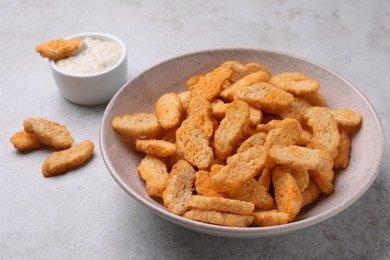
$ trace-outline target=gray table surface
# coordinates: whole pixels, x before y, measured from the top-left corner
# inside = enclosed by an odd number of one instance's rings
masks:
[[[341,213],[321,223],[306,229],[276,237],[260,239],[233,239],[209,236],[184,229],[168,222],[150,212],[127,195],[114,181],[104,165],[99,148],[99,129],[105,105],[86,107],[74,105],[62,98],[55,85],[46,62],[33,49],[40,42],[81,32],[94,31],[110,33],[122,39],[128,48],[129,79],[156,63],[177,55],[199,50],[228,47],[264,48],[296,54],[316,61],[335,70],[357,85],[372,103],[380,115],[386,134],[389,134],[390,101],[390,1],[384,0],[371,1],[337,0],[305,1],[143,1],[139,0],[61,1],[50,0],[34,1],[17,0],[13,1],[0,0],[0,112],[0,166],[0,259],[237,259],[241,258],[254,259],[390,259],[390,197],[389,154],[386,153],[382,169],[373,185],[358,201]],[[26,154],[17,153],[9,141],[11,135],[22,128],[23,119],[31,116],[48,118],[66,125],[78,142],[89,138],[96,144],[95,157],[84,167],[56,178],[43,178],[41,171],[41,164],[51,151],[41,150]]]

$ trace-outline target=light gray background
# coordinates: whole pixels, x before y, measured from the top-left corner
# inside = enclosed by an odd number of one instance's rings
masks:
[[[390,258],[390,183],[388,153],[385,154],[383,167],[372,187],[353,205],[335,217],[307,229],[281,236],[262,239],[232,239],[209,236],[184,229],[159,218],[141,206],[120,189],[106,170],[98,145],[99,129],[105,106],[83,107],[69,103],[61,97],[51,76],[47,62],[34,52],[34,47],[43,41],[88,31],[95,31],[113,34],[122,39],[128,48],[129,79],[149,67],[171,57],[189,52],[213,48],[233,47],[265,48],[290,53],[314,60],[335,70],[357,85],[372,103],[380,115],[386,134],[389,128],[390,101],[390,1],[353,1],[240,1],[142,1],[120,0],[53,1],[0,0],[0,127],[0,259],[185,259],[207,258],[218,259],[287,259],[386,259]],[[56,178],[43,178],[40,166],[51,151],[41,150],[26,154],[17,153],[9,141],[11,135],[22,128],[23,119],[31,116],[47,118],[65,124],[72,133],[77,143],[90,138],[96,145],[95,157],[84,167]]]

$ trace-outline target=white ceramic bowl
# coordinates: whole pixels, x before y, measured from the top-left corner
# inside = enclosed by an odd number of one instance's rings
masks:
[[[50,60],[50,65],[53,77],[57,86],[63,97],[73,103],[81,105],[98,105],[109,101],[118,90],[127,80],[127,53],[125,44],[117,37],[105,33],[85,32],[68,37],[65,39],[82,39],[86,37],[96,38],[117,43],[121,49],[121,56],[118,62],[108,69],[101,72],[90,74],[79,74],[67,72],[57,66],[56,62]]]
[[[102,122],[100,136],[100,148],[106,165],[112,176],[123,189],[137,201],[158,215],[174,223],[190,229],[205,233],[229,237],[259,237],[277,235],[308,227],[331,217],[342,211],[362,196],[376,178],[382,162],[384,150],[384,137],[380,121],[373,107],[361,92],[351,83],[326,67],[299,57],[273,51],[244,49],[221,49],[194,53],[178,57],[159,64],[144,72],[124,85],[107,106]],[[363,115],[363,125],[352,138],[352,148],[350,164],[346,170],[336,173],[334,184],[334,192],[329,196],[321,199],[301,211],[294,222],[284,225],[269,227],[252,227],[242,228],[219,226],[192,221],[168,212],[163,205],[147,195],[144,185],[137,172],[136,168],[143,156],[133,151],[129,143],[124,142],[124,139],[113,130],[111,123],[114,116],[128,113],[143,112],[153,112],[158,97],[167,92],[179,92],[186,89],[185,82],[190,76],[207,72],[227,60],[236,60],[242,63],[255,62],[261,63],[270,69],[273,74],[289,71],[300,71],[319,81],[321,85],[320,92],[325,98],[329,107],[336,109],[347,107]]]

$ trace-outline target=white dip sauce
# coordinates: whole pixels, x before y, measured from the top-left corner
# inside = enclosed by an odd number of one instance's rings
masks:
[[[96,38],[87,37],[83,39],[83,46],[81,51],[77,54],[66,59],[55,62],[60,69],[70,73],[83,74],[88,74],[97,73],[105,70],[111,67],[116,64],[119,60],[121,56],[121,51],[120,46],[116,43],[109,41],[103,41]]]

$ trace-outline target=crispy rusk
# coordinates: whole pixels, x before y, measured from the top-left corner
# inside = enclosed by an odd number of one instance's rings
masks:
[[[274,159],[277,164],[286,164],[290,165],[295,168],[303,167],[309,170],[309,175],[317,185],[322,192],[326,194],[332,193],[333,189],[333,183],[334,173],[332,169],[333,167],[333,160],[327,151],[302,147],[292,145],[284,147],[280,146],[275,146],[271,148],[269,153],[270,157]]]
[[[262,71],[258,71],[253,73],[252,73],[240,79],[222,91],[220,95],[223,99],[231,101],[235,99],[235,98],[239,92],[239,90],[243,88],[244,87],[249,86],[255,83],[260,82],[265,82],[269,80],[269,75],[266,73]]]
[[[351,140],[350,142],[349,132],[347,128],[343,127],[339,127],[340,139],[340,144],[338,148],[338,152],[336,158],[334,158],[334,167],[335,169],[342,168],[344,169],[348,167],[350,158]]]
[[[207,210],[193,209],[188,211],[183,214],[183,217],[193,220],[207,223],[225,226],[238,227],[246,227],[250,225],[253,221],[254,217],[251,215],[241,215],[223,212],[212,210]]]
[[[244,215],[252,213],[255,207],[254,203],[244,201],[225,198],[219,197],[209,197],[197,195],[193,195],[190,199],[188,203],[190,207],[203,210],[215,210],[230,213],[240,214]]]
[[[173,143],[176,143],[176,131],[179,127],[179,125],[178,125],[173,128],[166,130],[162,136],[161,135],[161,140]]]
[[[307,187],[309,183],[310,176],[308,170],[302,167],[296,168],[289,167],[285,165],[281,166],[280,167],[287,170],[295,180],[299,188],[300,192],[303,192]]]
[[[211,184],[211,173],[207,171],[203,170],[199,170],[196,174],[195,186],[196,192],[199,195],[211,197],[225,197],[225,195],[214,190]]]
[[[305,95],[312,94],[318,91],[320,86],[319,82],[315,80],[308,77],[302,73],[296,72],[287,72],[276,75],[272,76],[269,83],[290,93],[294,95]]]
[[[144,136],[148,138],[152,138],[158,135],[163,132],[163,129],[158,122],[156,115],[148,113],[136,113],[132,114],[127,114],[120,116],[115,116],[112,121],[112,125],[115,130],[119,133],[125,136],[130,137],[139,137]]]
[[[211,102],[212,110],[212,116],[218,120],[221,120],[225,117],[227,108],[228,107],[228,103],[224,103],[221,99],[215,99]]]
[[[255,147],[250,148],[243,152],[234,155],[228,158],[227,165],[222,168],[218,173],[212,176],[212,184],[216,191],[222,192],[226,192],[233,189],[238,188],[243,182],[260,174],[265,164],[267,156],[266,150],[264,146],[260,145],[253,146]]]
[[[334,119],[332,115],[327,108],[323,107],[312,107],[305,111],[304,117],[306,124],[312,128],[313,135],[310,144],[312,148],[324,150],[328,152],[334,159],[337,155],[338,151],[338,147],[340,143],[340,136],[336,120]]]
[[[333,161],[330,155],[326,151],[297,146],[295,145],[288,146],[273,146],[269,152],[269,156],[278,164],[286,164],[290,165],[295,168],[303,167],[309,170],[324,170],[332,169],[333,165]]]
[[[275,226],[277,225],[288,224],[289,215],[283,212],[279,212],[276,210],[269,210],[267,211],[256,211],[252,213],[252,216],[254,216],[254,220],[252,224],[252,225],[257,226],[263,227],[270,226]]]
[[[302,207],[303,207],[311,203],[317,199],[320,196],[321,192],[317,185],[311,180],[310,180],[307,187],[302,193],[303,202],[302,203]]]
[[[157,157],[153,155],[147,154],[143,160],[140,163],[137,168],[137,170],[140,176],[145,182],[146,190],[149,196],[158,197],[162,197],[163,192],[166,187],[168,178],[168,172],[166,164],[162,160]]]
[[[49,120],[42,118],[27,118],[23,124],[25,131],[30,134],[37,138],[43,143],[52,147],[60,149],[65,149],[70,147],[74,140],[69,132],[65,126]]]
[[[229,105],[229,103],[225,103],[221,100],[219,99],[215,99],[211,102],[212,110],[212,116],[218,120],[220,121],[221,120],[225,117],[227,109]],[[249,125],[251,126],[255,126],[261,122],[263,117],[261,110],[251,107],[250,108],[250,120]]]
[[[255,109],[257,108],[250,107],[250,119],[249,126],[255,126],[262,122],[263,117],[262,113],[260,109]]]
[[[204,75],[200,74],[198,75],[194,75],[189,78],[186,82],[186,86],[187,86],[189,90],[192,90],[197,83],[198,83],[200,78],[204,77]]]
[[[51,60],[57,61],[63,59],[65,59],[74,54],[81,44],[81,40],[76,40],[78,39],[73,40],[58,39],[54,40],[53,40],[37,45],[35,49],[42,57],[48,58]]]
[[[301,124],[303,121],[303,117],[305,110],[313,106],[306,100],[300,97],[294,97],[293,101],[288,107],[284,109],[280,109],[272,112],[278,115],[282,119],[286,118],[290,118],[298,120]]]
[[[312,137],[311,133],[307,132],[309,131],[303,130],[302,129],[301,135],[299,139],[296,144],[300,146],[305,146],[310,142]]]
[[[241,144],[237,150],[237,153],[243,152],[252,147],[256,145],[264,145],[267,135],[267,133],[263,132],[259,132],[257,133],[252,135],[248,138]]]
[[[144,153],[154,155],[158,157],[167,157],[175,154],[176,152],[176,145],[170,142],[161,140],[149,139],[144,140],[138,139],[135,142],[135,146],[136,150]]]
[[[10,138],[10,141],[18,151],[22,152],[26,152],[38,149],[42,146],[42,142],[35,136],[26,132],[27,131],[22,130],[17,132]]]
[[[307,101],[313,106],[318,106],[322,107],[326,105],[326,102],[323,96],[318,92],[316,92],[309,94],[300,96],[301,98],[306,100]]]
[[[159,123],[164,129],[169,129],[175,126],[179,123],[184,112],[184,109],[182,105],[180,97],[174,93],[166,93],[159,98],[156,103],[156,116]]]
[[[258,179],[258,183],[267,189],[265,190],[268,191],[270,190],[271,180],[271,169],[265,168],[264,168],[261,174]]]
[[[271,121],[266,125],[275,123],[277,125],[269,131],[265,141],[264,146],[268,149],[275,145],[281,145],[286,146],[296,144],[300,138],[302,133],[302,129],[300,123],[295,119],[291,119],[287,118],[285,119],[276,121],[276,120]]]
[[[352,128],[360,125],[362,121],[362,116],[359,114],[349,109],[345,108],[337,110],[331,110],[329,109],[334,118],[339,126]]]
[[[334,174],[333,169],[323,169],[321,170],[309,170],[310,177],[311,177],[316,184],[320,190],[322,192],[328,195],[332,193],[334,188],[333,184]]]
[[[266,112],[273,112],[279,110],[285,109],[291,105],[294,99],[293,95],[283,90],[273,86],[265,82],[259,82],[251,85],[247,85],[240,88],[236,93],[235,97],[248,103],[249,105],[262,110]]]
[[[181,101],[184,111],[186,111],[189,105],[189,104],[191,97],[190,95],[191,91],[183,91],[179,93],[178,94],[178,95]]]
[[[209,101],[213,100],[216,97],[221,93],[223,82],[229,78],[231,74],[231,70],[223,67],[218,67],[213,71],[199,78],[199,79],[195,85],[193,85],[191,92],[191,97],[194,97],[200,95],[204,97]]]
[[[246,76],[250,74],[258,71],[262,71],[266,73],[270,76],[270,73],[268,69],[264,66],[260,64],[256,63],[249,63],[245,65],[242,64],[237,61],[225,61],[221,66],[229,69],[233,71],[229,79],[233,83]]]
[[[206,135],[202,127],[194,120],[190,118],[184,120],[180,127],[176,132],[176,145],[183,153],[184,158],[194,166],[198,167],[200,169],[205,169],[209,166],[212,161],[214,157],[214,153],[209,143],[209,139]]]
[[[284,169],[286,168],[276,167],[272,170],[272,182],[274,189],[275,199],[277,206],[278,211],[288,213],[288,221],[291,222],[299,212],[302,206],[303,198],[302,200],[302,195],[296,182],[289,172]]]
[[[61,151],[52,153],[44,162],[42,168],[42,172],[45,177],[48,177],[61,174],[80,166],[87,162],[93,155],[94,145],[91,141],[87,140],[72,147]]]
[[[201,96],[195,96],[190,100],[189,105],[187,111],[187,117],[191,119],[196,121],[198,125],[202,127],[206,135],[209,139],[213,136],[214,132],[214,124],[212,116],[212,108],[211,104],[205,97]]]
[[[219,126],[215,132],[214,138],[215,142],[215,152],[216,156],[222,160],[225,160],[235,152],[239,143],[245,138],[245,130],[249,127],[250,115],[250,109],[248,104],[242,101],[236,100],[231,103],[228,108],[224,119],[220,122]]]
[[[184,155],[180,148],[176,145],[176,151],[174,155],[173,153],[173,155],[169,157],[169,164],[172,168],[179,160],[185,160]]]
[[[194,185],[196,172],[193,168],[188,162],[184,160],[180,160],[173,166],[171,171],[169,175],[167,186],[163,192],[162,196],[164,205],[166,206],[169,211],[177,215],[181,215],[186,212],[189,206],[188,202],[192,195],[194,189]]]
[[[250,202],[254,204],[256,208],[264,210],[268,210],[272,208],[274,204],[272,196],[268,193],[266,188],[259,183],[253,178],[249,178],[239,186],[226,192],[229,198],[239,200]]]

